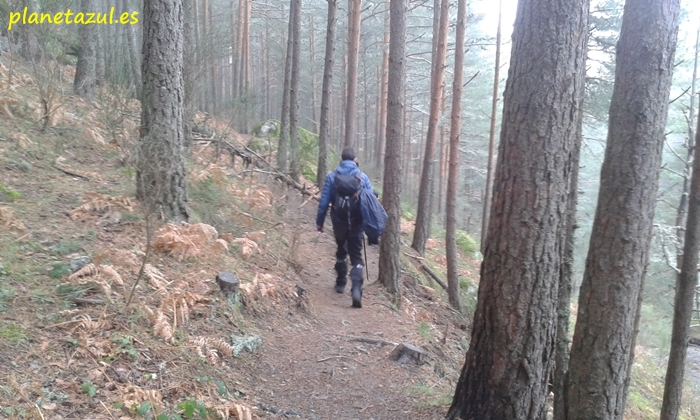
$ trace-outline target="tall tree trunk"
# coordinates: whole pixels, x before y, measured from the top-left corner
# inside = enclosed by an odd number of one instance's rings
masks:
[[[700,248],[700,159],[695,159],[693,163],[693,171],[689,198],[688,217],[685,233],[685,239],[681,270],[676,282],[676,288],[671,346],[666,376],[664,394],[660,420],[677,420],[679,416],[688,343],[693,312],[693,300],[698,280],[697,267]],[[695,149],[700,151],[700,115],[698,121],[698,127],[695,134]]]
[[[131,69],[131,75],[135,88],[135,94],[137,99],[141,98],[142,85],[140,67],[139,57],[137,53],[136,41],[134,32],[138,27],[135,25],[125,25],[126,36],[128,44],[129,59],[131,63],[130,67]],[[122,0],[122,7],[125,12],[131,10],[129,0]]]
[[[620,39],[617,45],[615,83],[611,103],[606,151],[601,174],[601,184],[583,281],[580,291],[578,315],[572,344],[567,385],[567,420],[601,418],[622,420],[628,391],[644,278],[648,261],[667,113],[673,62],[678,26],[679,1],[629,0],[625,4]]]
[[[356,118],[357,77],[357,73],[359,58],[359,48],[361,17],[361,0],[348,0],[349,5],[348,20],[347,83],[345,118],[345,138],[344,143],[345,147],[355,146],[356,140],[356,131],[357,123]]]
[[[243,133],[248,133],[249,129],[250,106],[251,102],[249,97],[250,95],[250,85],[251,81],[250,76],[250,25],[252,4],[252,0],[246,0],[245,5],[244,26],[242,44],[241,88],[242,91],[245,98],[245,104],[242,115],[243,119],[241,129]]]
[[[142,22],[144,30],[142,59],[143,91],[139,153],[137,167],[137,197],[145,203],[149,213],[163,214],[170,221],[187,221],[189,216],[187,204],[183,150],[183,98],[184,94],[183,69],[183,13],[181,0],[150,0],[145,2]]]
[[[309,41],[310,51],[310,61],[311,83],[311,110],[312,128],[314,132],[319,133],[319,122],[317,119],[316,107],[317,109],[317,83],[316,64],[315,41],[314,17],[311,13],[309,16],[309,31],[310,37]]]
[[[470,344],[447,419],[537,420],[546,418],[548,383],[554,363],[558,287],[573,167],[572,155],[576,143],[584,91],[588,4],[587,0],[521,0],[518,4],[509,71],[504,101],[503,122],[495,179],[491,220],[489,226]]]
[[[209,30],[208,36],[209,44],[209,88],[211,92],[212,109],[212,113],[217,113],[219,110],[219,94],[216,83],[217,77],[217,70],[216,66],[218,53],[218,48],[215,47],[215,43],[216,33],[214,29],[213,20],[212,1],[204,0],[205,12],[205,17]]]
[[[385,30],[383,40],[383,44],[384,52],[383,52],[380,95],[378,126],[379,132],[377,138],[376,160],[377,174],[382,180],[385,145],[387,116],[386,117],[387,103],[388,75],[390,33],[389,13],[387,10],[385,17]]]
[[[301,42],[300,37],[301,15],[301,0],[293,0],[294,4],[292,9],[293,13],[293,34],[292,70],[290,86],[290,175],[297,183],[300,179],[301,171],[299,152],[299,132],[298,128],[299,110],[300,47]]]
[[[92,99],[96,75],[96,58],[95,58],[97,27],[94,25],[79,25],[78,29],[80,46],[78,48],[78,56],[73,87],[74,93],[85,98]],[[85,13],[96,10],[96,4],[94,0],[80,0],[80,10]]]
[[[104,50],[105,42],[104,38],[105,28],[100,24],[95,33],[95,45],[96,49],[95,56],[96,63],[95,64],[95,85],[100,87],[105,85],[105,54]],[[104,13],[103,5],[101,2],[96,5],[98,7],[97,12]]]
[[[679,268],[682,264],[684,233],[685,235],[686,214],[688,203],[688,198],[693,159],[695,149],[693,143],[694,135],[693,131],[694,125],[693,121],[695,114],[695,106],[696,86],[699,50],[700,46],[700,29],[698,29],[695,48],[695,56],[692,80],[691,84],[688,129],[688,136],[684,145],[687,152],[687,157],[685,163],[683,185],[676,218],[676,237],[677,241],[676,260],[676,267]]]
[[[401,207],[401,167],[403,132],[403,97],[405,78],[405,54],[406,20],[407,0],[390,0],[390,24],[389,75],[387,103],[387,115],[386,148],[384,166],[385,170],[382,203],[389,217],[380,245],[379,266],[379,281],[395,298],[395,302],[400,302],[400,248],[401,244],[400,229]]]
[[[466,29],[466,0],[458,0],[457,29],[455,47],[455,56],[453,86],[452,107],[450,125],[450,145],[449,168],[447,191],[447,203],[446,216],[447,220],[446,233],[446,248],[448,291],[448,296],[451,306],[457,310],[461,309],[460,289],[458,269],[458,257],[456,239],[457,222],[456,213],[457,183],[459,176],[459,157],[461,103],[462,89],[465,35]]]
[[[445,60],[447,45],[447,35],[449,19],[449,8],[450,0],[442,0],[440,12],[440,21],[436,49],[435,60],[432,64],[433,70],[431,85],[430,112],[425,146],[418,198],[416,221],[412,245],[411,246],[423,256],[425,250],[425,244],[430,235],[432,216],[432,205],[431,201],[433,182],[433,164],[442,97],[443,97]]]
[[[234,0],[231,0],[230,4],[231,10],[231,22],[232,56],[232,94],[233,98],[237,98],[239,95],[239,69],[240,51],[239,47],[240,43],[240,37],[239,35],[241,27],[240,14],[241,14],[240,9],[241,3],[245,0],[239,0],[238,7],[236,9],[236,4]],[[236,16],[238,12],[238,25],[236,25]],[[267,28],[267,21],[266,26]]]
[[[319,152],[317,174],[317,183],[322,190],[325,178],[328,171],[328,150],[330,131],[330,107],[335,46],[335,38],[337,22],[337,18],[338,0],[328,0],[327,27],[324,66],[324,70],[322,92],[320,117],[319,140]]]
[[[487,167],[487,175],[484,196],[482,222],[482,226],[480,239],[481,243],[481,252],[483,253],[485,249],[486,237],[490,213],[493,170],[493,157],[495,148],[496,126],[498,103],[499,89],[500,67],[501,28],[502,2],[499,0],[499,8],[496,43],[496,49],[494,71],[494,79],[492,93],[492,104],[489,137],[489,143]]]
[[[184,45],[183,58],[183,81],[184,85],[183,116],[185,147],[188,148],[191,138],[192,126],[196,112],[196,107],[197,103],[195,99],[196,84],[195,80],[196,76],[195,45],[195,33],[193,25],[195,21],[194,14],[194,5],[192,0],[183,0],[183,13],[184,17],[183,26]],[[142,83],[138,91],[140,92],[142,88]],[[139,81],[141,75],[139,71]]]
[[[566,216],[567,220],[564,240],[557,301],[557,323],[555,347],[555,367],[553,373],[553,383],[554,399],[553,406],[555,419],[564,419],[567,404],[566,377],[568,369],[570,350],[569,327],[571,300],[573,288],[573,273],[575,238],[574,234],[577,227],[576,212],[578,193],[578,181],[580,161],[580,149],[582,140],[581,125],[577,127],[576,141],[571,158],[572,164],[571,183],[569,189],[569,203]],[[580,108],[577,118],[581,121],[583,108]]]
[[[288,168],[289,146],[290,131],[289,127],[291,82],[292,72],[293,48],[293,21],[295,0],[290,0],[290,14],[289,18],[287,46],[284,74],[284,81],[282,101],[282,108],[279,139],[277,157],[277,169],[281,172],[286,173]]]

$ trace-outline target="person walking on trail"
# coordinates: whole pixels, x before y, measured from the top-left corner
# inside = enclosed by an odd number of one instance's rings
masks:
[[[344,293],[347,282],[347,256],[349,255],[352,268],[350,269],[352,306],[358,308],[362,307],[361,303],[363,279],[362,273],[364,266],[362,255],[364,230],[359,201],[359,193],[362,188],[373,192],[372,186],[368,177],[360,171],[353,148],[349,147],[343,150],[341,154],[341,162],[335,171],[329,173],[326,177],[319,204],[316,221],[318,231],[323,233],[323,227],[328,207],[331,206],[331,219],[337,246],[335,269],[337,273],[335,288],[337,293]]]

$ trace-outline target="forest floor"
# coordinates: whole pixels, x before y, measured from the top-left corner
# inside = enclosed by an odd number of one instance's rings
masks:
[[[351,308],[349,292],[339,296],[333,289],[335,246],[329,222],[323,235],[315,231],[316,203],[266,174],[233,160],[217,142],[198,140],[189,149],[191,159],[187,166],[192,225],[168,225],[147,219],[134,197],[133,153],[138,135],[139,105],[113,92],[101,92],[92,103],[57,91],[51,126],[40,132],[40,101],[36,94],[51,84],[17,70],[12,82],[7,83],[7,67],[0,62],[0,418],[32,419],[203,418],[216,413],[239,419],[266,418],[342,419],[444,419],[462,365],[469,338],[469,320],[450,309],[444,292],[415,267],[409,248],[402,249],[402,301],[397,305],[377,282],[378,246],[367,247],[368,271],[361,309]],[[632,390],[642,397],[630,411],[629,419],[653,418],[658,396],[657,385],[643,382]],[[479,264],[462,253],[460,271],[468,297],[464,305],[473,311]],[[201,129],[233,144],[246,145],[252,137],[238,135],[221,122],[199,119]],[[221,272],[234,272],[242,283],[239,301],[222,294],[214,279]],[[422,363],[394,362],[389,356],[399,343],[407,343],[423,349]],[[439,273],[445,273],[444,243],[431,241],[424,261]],[[68,89],[73,69],[65,67],[52,84]],[[401,227],[408,243],[412,227],[407,221]],[[697,402],[697,386],[688,394]],[[688,420],[697,411],[687,407]],[[698,352],[689,361],[697,364]],[[94,263],[79,271],[80,264]]]

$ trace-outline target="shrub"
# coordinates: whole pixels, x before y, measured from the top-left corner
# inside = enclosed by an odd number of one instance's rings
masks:
[[[457,230],[456,235],[456,240],[457,244],[462,250],[466,254],[473,257],[480,249],[479,243],[465,232],[461,230]]]

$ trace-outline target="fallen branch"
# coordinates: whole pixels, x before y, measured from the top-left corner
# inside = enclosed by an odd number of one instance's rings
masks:
[[[90,180],[90,178],[86,176],[80,174],[60,167],[56,165],[53,167],[64,173],[68,175],[78,177],[84,179],[88,181]]]
[[[375,344],[391,346],[397,346],[398,343],[388,341],[380,339],[368,338],[366,337],[350,336],[334,333],[330,334],[341,337],[349,341],[355,341],[362,342],[370,344]]]
[[[241,148],[234,145],[224,139],[203,139],[211,143],[217,143],[222,146],[233,156],[237,156],[242,158],[246,166],[253,164],[257,169],[249,169],[245,172],[258,172],[273,176],[277,179],[298,190],[304,195],[312,198],[318,201],[319,199],[318,195],[311,192],[303,185],[293,180],[290,176],[279,171],[275,168],[260,155],[247,147]]]
[[[77,304],[104,304],[105,302],[104,300],[96,299],[79,298],[75,297],[72,301]]]
[[[421,268],[437,283],[444,289],[447,290],[447,284],[440,279],[437,274],[424,263],[421,262]]]
[[[440,279],[438,275],[424,263],[425,258],[404,252],[405,255],[414,259],[418,260],[420,266],[429,276],[431,278],[437,283],[445,290],[447,290],[447,285],[444,281]]]
[[[320,359],[317,360],[317,362],[324,362],[328,360],[342,358],[350,360],[362,366],[366,366],[366,365],[352,358],[346,356],[340,355],[336,355],[338,356],[330,356]]]

